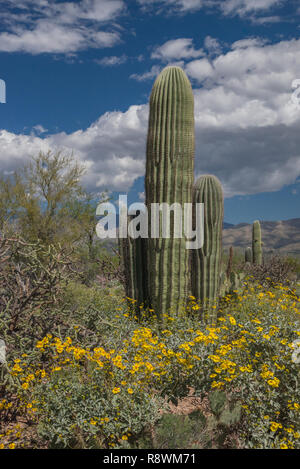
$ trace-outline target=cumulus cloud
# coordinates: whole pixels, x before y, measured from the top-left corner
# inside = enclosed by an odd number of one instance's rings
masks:
[[[130,78],[142,82],[140,81],[144,81],[155,78],[160,72],[162,67],[155,65],[153,66],[152,66],[150,71],[139,74],[135,73],[130,75]]]
[[[208,59],[206,58],[202,58],[204,59],[196,60],[191,62],[186,65],[186,71],[188,75],[192,78],[196,79],[197,81],[201,82],[209,77],[211,77],[214,75],[214,71],[212,66]]]
[[[294,40],[265,45],[263,41],[250,40],[232,44],[233,50],[219,56],[210,62],[206,59],[191,61],[186,67],[187,74],[203,87],[195,89],[195,104],[196,138],[199,157],[196,161],[196,170],[198,174],[207,172],[216,174],[223,182],[227,195],[242,194],[278,190],[285,184],[293,183],[299,175],[300,162],[299,137],[296,132],[300,122],[300,108],[292,100],[292,82],[299,75],[300,65],[300,40]]]
[[[293,40],[260,46],[249,43],[248,47],[236,47],[237,43],[233,44],[234,49],[217,57],[208,63],[207,59],[203,59],[189,62],[186,67],[187,74],[205,88],[196,92],[199,100],[201,95],[201,120],[215,126],[232,126],[247,127],[251,125],[260,126],[293,123],[299,116],[298,109],[290,102],[292,81],[299,76],[300,56],[300,40]]]
[[[279,190],[285,185],[292,184],[300,174],[300,153],[299,149],[300,139],[298,130],[300,119],[297,123],[289,126],[282,125],[266,126],[258,128],[254,126],[244,129],[225,129],[219,128],[215,129],[198,127],[196,133],[196,146],[197,150],[196,165],[196,177],[202,174],[214,174],[219,177],[223,184],[225,196],[252,194]]]
[[[39,135],[47,132],[49,130],[43,127],[44,126],[37,124],[39,125],[35,125],[32,129],[32,132],[37,134]]]
[[[125,7],[123,0],[82,0],[78,3],[41,0],[27,0],[23,1],[0,1],[3,5],[0,15],[4,29],[0,34],[0,52],[24,52],[33,54],[46,53],[74,54],[78,51],[90,48],[98,48],[111,47],[120,41],[119,31],[115,29],[108,29],[110,23],[121,14]]]
[[[196,50],[193,46],[193,39],[187,38],[178,38],[180,39],[170,40],[166,42],[162,45],[155,48],[151,55],[151,59],[158,59],[165,62],[169,62],[170,60],[174,60],[187,59],[199,57],[204,55],[203,49]]]
[[[300,76],[300,39],[269,44],[257,41],[236,45],[226,53],[220,54],[212,60],[205,57],[189,61],[184,68],[192,80],[195,99],[195,125],[196,137],[195,170],[196,176],[205,173],[213,173],[221,179],[227,196],[247,194],[278,190],[286,184],[292,184],[300,175],[300,100],[292,100],[292,82]],[[64,132],[46,136],[28,135],[16,135],[4,130],[0,132],[1,160],[1,169],[8,172],[20,166],[27,158],[40,150],[57,149],[72,151],[79,160],[86,163],[88,170],[84,182],[92,190],[128,191],[136,178],[145,175],[145,154],[148,117],[148,104],[137,106],[130,106],[126,112],[112,112],[104,114],[88,128],[68,134]]]
[[[248,38],[236,41],[231,45],[231,49],[240,49],[247,48],[253,46],[260,46],[264,45],[267,41],[267,40],[260,37],[251,37],[249,38]]]
[[[204,42],[204,47],[208,52],[210,55],[214,55],[219,54],[222,52],[222,47],[218,39],[214,38],[210,36],[206,36]]]
[[[32,156],[36,155],[40,151],[54,151],[61,150],[68,153],[73,152],[74,157],[86,165],[87,173],[83,181],[86,186],[94,190],[127,190],[132,184],[136,178],[144,174],[145,138],[148,115],[148,105],[132,106],[125,112],[113,112],[104,114],[87,129],[76,131],[70,134],[63,132],[50,135],[44,138],[37,136],[33,132],[29,135],[16,135],[5,130],[0,131],[1,161],[1,171],[10,171],[18,168]]]

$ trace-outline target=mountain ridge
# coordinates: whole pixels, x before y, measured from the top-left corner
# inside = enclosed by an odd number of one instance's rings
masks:
[[[288,220],[268,221],[261,221],[262,238],[264,250],[267,251],[275,250],[286,254],[291,253],[300,254],[300,218],[293,218]],[[252,224],[244,223],[240,223],[238,224],[227,227],[228,224],[224,224],[223,235],[223,247],[227,248],[231,246],[242,248],[244,249],[252,244]]]

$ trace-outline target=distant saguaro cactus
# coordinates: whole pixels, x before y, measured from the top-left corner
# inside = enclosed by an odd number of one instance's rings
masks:
[[[231,246],[229,250],[229,255],[227,267],[226,274],[227,278],[229,278],[232,271],[233,259],[234,252],[233,250],[233,246]]]
[[[246,264],[247,262],[252,263],[252,251],[251,247],[247,247],[245,251],[245,260]]]
[[[261,265],[262,263],[262,247],[261,232],[261,228],[260,223],[257,219],[253,224],[252,229],[252,242],[253,262],[254,264]]]
[[[151,93],[147,145],[146,175],[145,180],[146,204],[150,215],[152,203],[160,204],[167,203],[171,206],[175,203],[184,208],[184,203],[192,203],[192,194],[194,162],[194,99],[191,85],[185,73],[181,68],[172,66],[164,69],[156,79]],[[178,311],[181,304],[185,303],[188,294],[189,260],[189,252],[186,248],[186,241],[184,237],[178,238],[174,237],[174,225],[171,220],[170,233],[170,238],[163,237],[161,227],[159,229],[158,237],[154,238],[149,234],[148,244],[148,285],[152,308],[160,315],[168,310]],[[154,227],[150,221],[149,232]]]
[[[224,207],[222,186],[219,180],[213,175],[204,175],[196,181],[193,192],[193,203],[204,203],[204,241],[203,248],[192,250],[192,294],[205,306],[215,301],[219,293],[222,247],[222,234]]]

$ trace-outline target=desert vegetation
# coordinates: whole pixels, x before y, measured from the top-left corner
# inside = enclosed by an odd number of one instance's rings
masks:
[[[118,244],[108,244],[95,236],[97,203],[108,199],[107,195],[88,193],[81,187],[84,170],[71,156],[59,152],[35,155],[27,166],[0,180],[0,325],[1,351],[0,378],[0,448],[82,448],[86,449],[205,448],[300,449],[300,392],[299,388],[300,294],[297,283],[300,267],[299,260],[275,255],[265,256],[259,221],[254,221],[252,236],[246,251],[222,251],[223,203],[222,186],[214,175],[203,175],[193,185],[193,95],[187,78],[178,67],[168,67],[157,78],[151,94],[146,169],[146,204],[153,202],[204,203],[204,244],[200,249],[186,250],[185,239],[126,238]]]

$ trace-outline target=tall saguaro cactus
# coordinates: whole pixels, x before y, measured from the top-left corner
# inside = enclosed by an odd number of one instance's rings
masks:
[[[253,224],[252,229],[252,242],[253,262],[254,264],[261,265],[262,263],[262,247],[261,232],[261,228],[260,223],[257,219]]]
[[[222,187],[220,182],[214,175],[204,175],[196,181],[193,192],[193,204],[200,203],[204,203],[204,243],[202,248],[192,251],[192,293],[205,307],[215,301],[218,295],[221,265],[222,247],[222,235],[224,208],[223,195]]]
[[[185,203],[192,203],[192,193],[194,162],[194,100],[191,85],[187,77],[180,67],[166,67],[157,78],[154,84],[151,95],[147,143],[147,155],[145,185],[146,193],[146,203],[149,215],[151,211],[151,204],[156,203],[180,204],[183,210]],[[158,314],[171,310],[177,311],[181,304],[185,302],[188,291],[189,252],[186,248],[186,242],[184,237],[178,238],[174,237],[174,227],[171,222],[170,238],[163,238],[161,227],[157,239],[151,237],[151,221],[148,243],[148,288],[152,306]]]

